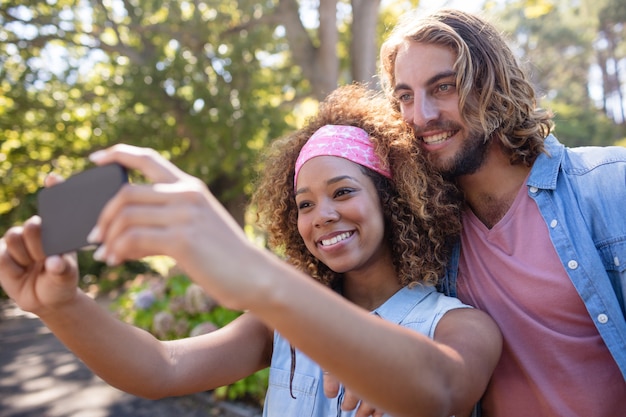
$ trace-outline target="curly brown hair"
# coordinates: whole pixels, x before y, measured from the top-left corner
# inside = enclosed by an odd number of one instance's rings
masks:
[[[288,262],[326,285],[332,285],[340,275],[331,270],[308,251],[298,231],[297,224],[298,213],[294,192],[294,166],[301,149],[314,132],[324,125],[349,125],[361,128],[369,134],[382,161],[391,167],[393,182],[368,168],[362,168],[374,182],[381,200],[387,237],[392,249],[392,257],[399,281],[403,286],[414,283],[435,284],[442,273],[449,257],[451,244],[460,232],[458,195],[455,188],[446,182],[430,167],[419,149],[414,143],[412,130],[391,107],[389,101],[379,92],[371,91],[360,85],[354,84],[338,88],[321,103],[317,115],[309,119],[303,128],[285,137],[275,140],[262,154],[264,169],[257,180],[251,203],[257,212],[258,225],[266,232],[270,249],[282,254]]]
[[[482,132],[485,138],[499,140],[510,157],[511,164],[523,163],[529,167],[544,149],[544,140],[553,128],[552,115],[548,110],[536,108],[536,92],[503,37],[494,26],[478,16],[455,9],[443,9],[421,18],[414,13],[407,13],[396,26],[381,47],[380,79],[387,97],[393,97],[392,91],[395,85],[395,64],[398,48],[406,42],[415,42],[433,44],[448,48],[456,55],[455,69],[457,86],[459,93],[459,106],[460,114],[471,131]],[[393,107],[398,109],[398,101],[392,98]]]

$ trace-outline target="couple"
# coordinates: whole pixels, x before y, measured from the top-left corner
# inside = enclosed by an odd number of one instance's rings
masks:
[[[155,185],[125,187],[105,208],[91,237],[101,245],[97,256],[111,264],[158,253],[173,256],[189,275],[224,306],[248,311],[233,323],[207,336],[161,343],[144,332],[114,320],[77,289],[76,261],[72,255],[46,258],[42,254],[37,216],[8,231],[0,244],[0,283],[20,307],[34,312],[101,377],[123,390],[149,397],[186,394],[229,383],[263,367],[271,366],[265,416],[344,415],[362,397],[355,415],[431,416],[468,415],[479,399],[485,416],[616,416],[626,410],[626,326],[623,309],[626,262],[626,226],[621,207],[625,199],[626,151],[619,148],[569,151],[552,136],[550,114],[535,108],[534,91],[502,38],[490,24],[468,13],[447,9],[422,18],[408,16],[396,28],[381,49],[382,79],[390,101],[374,97],[358,87],[345,87],[330,95],[318,113],[302,130],[272,146],[273,168],[262,177],[254,199],[273,248],[284,252],[287,263],[253,246],[202,183],[188,176],[150,150],[119,146],[91,155],[98,165],[115,161],[145,174]],[[460,235],[453,189],[430,169],[431,165],[463,192]],[[464,303],[433,290],[435,284]]]

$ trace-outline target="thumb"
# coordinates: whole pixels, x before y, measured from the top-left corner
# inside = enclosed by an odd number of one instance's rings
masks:
[[[73,269],[72,267],[77,263],[75,254],[71,254],[67,254],[59,255],[55,255],[47,257],[44,262],[45,270],[51,274],[59,276],[62,275],[71,274]]]

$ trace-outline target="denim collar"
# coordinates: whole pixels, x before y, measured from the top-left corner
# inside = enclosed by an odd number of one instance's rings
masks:
[[[400,324],[404,319],[414,308],[419,303],[430,294],[436,291],[434,287],[418,284],[412,287],[405,286],[393,295],[380,306],[371,313],[396,324]]]
[[[556,188],[558,174],[560,169],[565,150],[564,146],[551,134],[544,141],[546,153],[541,153],[538,157],[533,165],[527,184],[530,187],[536,187],[540,189],[555,190]]]

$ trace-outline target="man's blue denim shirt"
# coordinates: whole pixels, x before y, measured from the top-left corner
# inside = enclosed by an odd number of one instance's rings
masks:
[[[626,380],[626,312],[624,308],[624,296],[626,292],[626,147],[589,147],[567,148],[551,135],[545,140],[546,154],[541,154],[533,165],[527,184],[529,196],[536,202],[548,228],[552,242],[564,268],[583,301],[593,321]],[[456,296],[456,282],[461,245],[457,244],[446,275],[439,288],[446,294]]]

